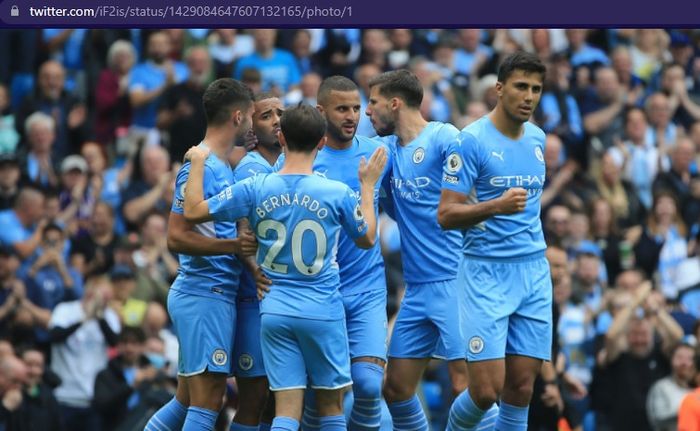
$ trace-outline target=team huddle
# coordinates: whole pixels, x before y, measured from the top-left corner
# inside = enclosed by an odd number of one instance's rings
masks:
[[[498,72],[496,109],[460,131],[451,124],[425,121],[420,112],[423,90],[416,76],[404,70],[383,73],[372,79],[366,112],[362,113],[358,86],[346,77],[334,76],[321,82],[315,107],[302,105],[284,110],[280,100],[269,94],[253,95],[245,85],[232,79],[218,79],[207,88],[203,100],[208,126],[203,142],[189,150],[178,174],[168,231],[180,260],[179,273],[168,295],[168,308],[180,346],[177,395],[151,418],[145,430],[212,430],[221,408],[228,376],[235,375],[241,402],[229,430],[379,430],[382,419],[381,399],[386,400],[394,430],[429,430],[429,425],[415,390],[431,358],[446,359],[455,399],[450,410],[447,430],[525,430],[534,380],[551,354],[552,289],[540,219],[540,198],[544,184],[544,132],[528,121],[541,97],[545,68],[535,55],[519,52],[505,59]],[[396,221],[400,234],[405,293],[389,338],[386,312],[387,290],[378,234],[379,209]],[[232,170],[228,153],[253,130],[257,144]],[[355,135],[360,116],[367,114],[379,137],[371,138]],[[343,411],[343,397],[350,387],[354,398],[348,421]]]

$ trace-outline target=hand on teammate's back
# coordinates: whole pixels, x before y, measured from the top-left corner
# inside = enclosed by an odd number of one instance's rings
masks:
[[[205,160],[208,156],[210,152],[209,148],[204,146],[192,146],[186,153],[184,157],[184,161]]]
[[[524,210],[527,202],[527,190],[517,187],[509,189],[499,198],[500,202],[499,214],[512,214],[520,212]]]
[[[240,254],[243,256],[255,256],[257,252],[258,244],[257,240],[253,233],[249,231],[241,231],[238,236],[240,243]]]
[[[258,300],[261,300],[266,296],[264,295],[270,291],[270,287],[272,283],[270,279],[267,278],[260,267],[257,267],[253,275],[255,280],[257,291]]]

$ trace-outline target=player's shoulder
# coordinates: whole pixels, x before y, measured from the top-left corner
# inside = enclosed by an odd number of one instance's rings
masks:
[[[525,131],[525,135],[533,138],[544,143],[546,137],[546,133],[538,126],[529,121],[524,123]]]
[[[485,136],[487,132],[488,119],[485,117],[480,118],[482,119],[477,120],[460,130],[456,137],[457,144],[462,147],[475,149],[481,147],[486,140]]]

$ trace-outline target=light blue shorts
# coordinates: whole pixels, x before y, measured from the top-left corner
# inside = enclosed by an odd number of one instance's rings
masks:
[[[205,371],[220,373],[231,375],[233,370],[231,358],[232,356],[235,332],[236,308],[234,304],[227,301],[184,293],[176,290],[171,289],[168,294],[167,307],[179,345],[178,375],[189,376],[200,374]]]
[[[266,375],[263,358],[260,339],[261,325],[260,321],[259,302],[254,297],[247,301],[239,301],[237,304],[237,313],[236,334],[234,348],[234,376],[245,378],[261,377]]]
[[[387,343],[387,316],[386,311],[387,297],[386,288],[347,296],[343,296],[350,353],[350,358],[369,357],[379,358],[386,361]]]
[[[463,259],[458,279],[465,287],[465,300],[466,322],[463,329],[467,340],[467,357],[469,361],[477,361],[501,359],[508,355],[518,355],[547,360],[551,358],[552,338],[552,285],[548,262],[542,253],[520,259],[501,260],[476,258],[467,256]]]
[[[332,390],[351,385],[350,360],[345,320],[326,321],[308,319],[264,313],[261,318],[261,345],[271,390],[275,391],[306,388],[308,381],[310,388]]]
[[[408,285],[396,319],[390,342],[389,357],[409,359],[418,359],[434,357],[449,360],[465,359],[465,342],[462,330],[462,323],[464,310],[462,296],[455,279],[443,281]]]

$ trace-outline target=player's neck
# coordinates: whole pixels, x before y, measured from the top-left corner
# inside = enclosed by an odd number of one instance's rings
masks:
[[[282,150],[278,147],[267,147],[260,145],[256,146],[256,150],[271,166],[275,164]]]
[[[344,150],[350,148],[352,145],[354,138],[344,142],[343,141],[339,141],[330,136],[331,135],[326,134],[327,141],[326,142],[325,146],[329,147],[335,150]]]
[[[428,123],[422,116],[419,110],[407,110],[399,114],[399,118],[396,124],[396,129],[395,134],[398,136],[400,145],[405,146],[411,142],[421,133]]]
[[[497,130],[505,136],[513,140],[518,140],[522,135],[524,128],[522,122],[515,121],[509,117],[499,104],[488,116]]]
[[[233,134],[226,130],[215,128],[208,128],[205,135],[203,142],[210,150],[213,153],[222,160],[227,160],[227,156],[233,146],[235,133]]]
[[[316,156],[316,152],[309,154],[304,153],[287,151],[285,154],[284,166],[279,170],[279,174],[309,175],[313,174],[313,162]]]

